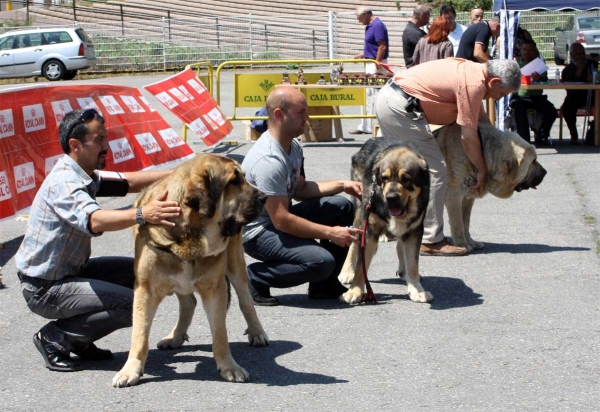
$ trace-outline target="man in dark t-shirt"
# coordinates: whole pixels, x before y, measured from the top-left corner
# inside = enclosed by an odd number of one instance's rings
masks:
[[[410,21],[406,25],[402,35],[403,55],[406,67],[409,68],[414,64],[413,60],[413,56],[416,44],[427,33],[419,28],[428,23],[430,16],[430,9],[424,5],[419,5],[414,10]]]
[[[489,41],[491,37],[498,37],[500,30],[500,25],[499,18],[496,16],[488,21],[483,21],[468,27],[466,31],[463,34],[455,57],[482,63],[492,59],[488,53],[487,53]]]

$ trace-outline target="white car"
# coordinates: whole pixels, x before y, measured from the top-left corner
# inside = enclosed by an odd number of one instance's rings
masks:
[[[82,28],[46,28],[44,29],[31,29],[12,31],[0,35],[0,78],[43,76],[50,81],[67,80],[73,79],[79,70],[95,66],[97,62],[93,43]]]

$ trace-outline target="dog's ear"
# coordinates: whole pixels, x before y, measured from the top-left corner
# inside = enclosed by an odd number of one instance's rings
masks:
[[[374,164],[374,166],[372,170],[372,178],[375,182],[377,186],[381,187],[383,182],[382,180],[380,162]]]
[[[188,183],[188,195],[185,200],[185,205],[196,211],[201,216],[209,219],[213,217],[216,211],[217,204],[220,199],[225,186],[224,181],[224,176],[218,173],[213,172],[210,167],[205,168]]]

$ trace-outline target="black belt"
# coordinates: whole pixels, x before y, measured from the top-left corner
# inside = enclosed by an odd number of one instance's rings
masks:
[[[35,287],[40,287],[45,286],[54,282],[54,281],[46,279],[41,278],[31,277],[25,275],[20,272],[17,272],[17,275],[20,281],[28,283]]]
[[[415,109],[419,109],[419,103],[418,99],[408,94],[397,84],[391,78],[388,83],[392,90],[397,92],[406,99],[407,103],[404,109],[408,112],[412,113]]]

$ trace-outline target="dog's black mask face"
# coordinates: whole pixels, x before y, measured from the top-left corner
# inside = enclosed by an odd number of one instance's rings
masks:
[[[393,153],[391,156],[388,156],[378,163],[374,169],[377,185],[381,188],[383,197],[387,205],[387,209],[390,216],[397,218],[401,218],[408,212],[411,207],[416,207],[415,202],[419,195],[421,188],[420,181],[422,173],[427,173],[421,166],[417,160]]]
[[[527,174],[524,180],[516,186],[514,190],[518,192],[532,188],[532,189],[536,189],[537,186],[541,184],[547,172],[537,161],[532,162],[530,166]]]

